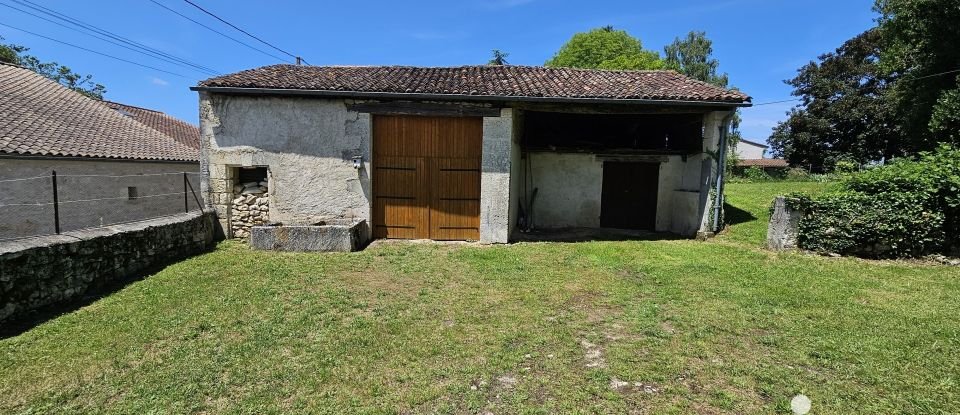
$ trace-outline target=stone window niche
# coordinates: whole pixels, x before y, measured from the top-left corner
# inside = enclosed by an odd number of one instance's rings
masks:
[[[229,176],[233,177],[232,190],[232,199],[230,207],[230,219],[231,237],[236,238],[248,238],[252,227],[269,223],[270,198],[268,172],[267,167],[259,166],[257,167],[230,167],[234,170]]]

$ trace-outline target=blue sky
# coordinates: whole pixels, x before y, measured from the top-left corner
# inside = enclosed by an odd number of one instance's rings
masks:
[[[790,99],[790,88],[781,81],[792,77],[799,66],[840,45],[844,41],[874,25],[873,0],[789,1],[770,0],[610,1],[575,2],[535,0],[416,1],[307,1],[193,0],[197,4],[281,48],[302,56],[311,64],[391,64],[441,66],[486,63],[493,48],[508,51],[511,64],[541,65],[574,33],[610,24],[642,40],[644,47],[662,52],[663,46],[692,30],[704,30],[714,42],[714,52],[733,85],[750,94],[756,103]],[[102,52],[179,73],[181,77],[123,63],[0,26],[5,42],[30,46],[32,55],[66,64],[80,73],[89,73],[108,88],[106,99],[156,109],[194,123],[198,122],[196,94],[187,88],[207,76],[192,70],[169,65],[5,7],[0,7],[0,22]],[[233,42],[145,0],[97,0],[89,1],[31,0],[56,11],[174,55],[228,73],[279,61]],[[741,129],[745,138],[763,141],[793,102],[744,109]],[[270,49],[194,9],[182,0],[155,0],[211,27],[261,49]],[[10,0],[0,2],[20,7]]]

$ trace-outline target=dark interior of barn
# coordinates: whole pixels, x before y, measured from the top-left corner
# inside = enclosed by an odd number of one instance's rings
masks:
[[[699,153],[702,148],[702,114],[599,114],[528,111],[524,114],[524,129],[522,141],[524,149],[584,152],[604,152],[658,154],[688,154]]]

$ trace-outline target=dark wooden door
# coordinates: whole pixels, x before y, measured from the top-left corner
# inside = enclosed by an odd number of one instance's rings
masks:
[[[373,120],[373,188],[374,198],[373,215],[374,237],[383,238],[457,240],[478,240],[479,235],[480,162],[482,137],[482,118],[473,117],[375,116]]]
[[[603,168],[600,227],[628,229],[651,230],[655,229],[658,194],[659,164],[655,163],[627,162],[605,162]]]

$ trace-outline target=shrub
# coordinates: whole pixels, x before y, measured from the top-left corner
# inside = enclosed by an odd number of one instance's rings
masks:
[[[944,145],[933,152],[923,153],[915,160],[900,160],[888,165],[844,176],[838,191],[813,199],[800,195],[791,195],[788,201],[805,213],[799,224],[798,244],[803,248],[818,251],[878,258],[913,257],[934,253],[957,254],[960,249],[960,149]]]
[[[853,160],[847,159],[841,159],[836,162],[834,168],[834,173],[851,173],[855,172],[859,170],[859,163]]]
[[[772,179],[764,170],[756,166],[752,166],[744,169],[741,175],[746,180],[755,182],[764,181],[768,181]]]
[[[801,209],[807,213],[799,223],[798,244],[803,248],[816,251],[875,258],[915,257],[941,251],[945,241],[943,214],[927,208],[929,200],[922,195],[907,193],[891,193],[870,195],[856,192],[842,192],[825,196],[814,200],[807,200]]]
[[[805,181],[810,179],[811,175],[808,171],[802,168],[796,167],[792,167],[787,169],[785,173],[785,177],[787,180],[798,181]]]

